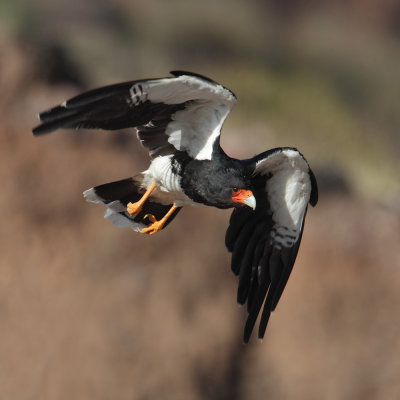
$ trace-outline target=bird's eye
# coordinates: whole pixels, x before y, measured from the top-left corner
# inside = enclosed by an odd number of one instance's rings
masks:
[[[233,187],[232,190],[235,194],[236,193],[240,190],[236,187]]]

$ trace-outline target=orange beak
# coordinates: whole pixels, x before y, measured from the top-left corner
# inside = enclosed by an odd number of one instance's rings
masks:
[[[256,200],[251,190],[248,190],[240,189],[236,191],[232,191],[232,198],[231,196],[232,201],[246,205],[254,210],[255,210],[256,206]]]

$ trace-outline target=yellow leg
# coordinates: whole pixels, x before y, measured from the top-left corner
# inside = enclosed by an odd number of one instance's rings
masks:
[[[146,190],[146,191],[143,195],[140,200],[134,203],[129,202],[127,205],[127,212],[132,216],[138,214],[141,210],[144,204],[151,194],[156,187],[156,186],[153,182]]]
[[[152,215],[148,215],[148,217],[152,223],[152,224],[147,227],[142,229],[140,232],[144,234],[147,234],[152,235],[160,231],[163,227],[166,222],[177,208],[177,207],[174,203],[171,207],[161,220],[157,221],[155,217]]]

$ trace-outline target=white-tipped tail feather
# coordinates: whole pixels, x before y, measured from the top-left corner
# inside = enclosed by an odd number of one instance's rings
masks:
[[[104,214],[104,218],[112,222],[114,226],[124,228],[130,227],[137,232],[147,226],[141,223],[135,222],[131,216],[127,213],[126,208],[119,200],[117,200],[107,203],[97,195],[94,188],[92,188],[83,192],[83,195],[86,201],[93,203],[105,205],[106,209]]]

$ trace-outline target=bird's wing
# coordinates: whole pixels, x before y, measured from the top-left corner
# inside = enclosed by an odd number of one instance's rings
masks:
[[[270,314],[275,308],[281,296],[294,264],[300,244],[308,203],[314,206],[317,202],[318,197],[316,180],[304,157],[295,149],[289,148],[277,148],[261,154],[246,162],[252,177],[257,206],[254,212],[247,207],[235,209],[231,215],[230,222],[226,235],[226,246],[232,254],[231,268],[234,274],[239,276],[238,295],[237,299],[239,304],[243,304],[247,301],[248,318],[246,324],[244,334],[244,342],[248,341],[263,304],[264,306],[259,327],[258,337],[263,338]]]
[[[211,159],[215,141],[219,142],[220,130],[225,119],[236,101],[236,97],[232,92],[221,85],[197,74],[178,71],[172,71],[172,77],[127,82],[96,89],[77,96],[39,115],[42,124],[33,129],[33,134],[38,135],[51,132],[59,128],[77,129],[82,128],[97,128],[111,130],[136,127],[138,131],[138,136],[143,146],[149,149],[151,157],[173,153],[177,150],[186,152],[194,159]]]

